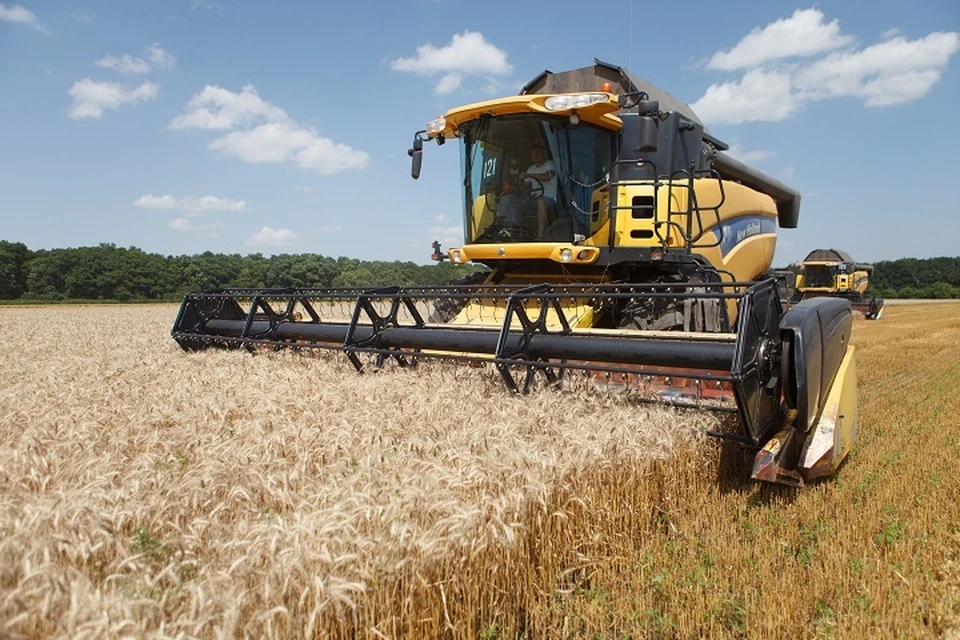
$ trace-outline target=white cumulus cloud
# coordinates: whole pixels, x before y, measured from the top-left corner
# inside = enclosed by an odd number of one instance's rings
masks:
[[[370,157],[367,152],[355,150],[348,146],[316,135],[314,132],[309,145],[297,151],[295,155],[295,160],[298,166],[304,169],[312,170],[320,174],[332,174],[351,169],[359,169],[368,165]]]
[[[445,95],[457,90],[462,85],[463,75],[459,73],[453,72],[442,77],[435,87],[434,91],[438,95]]]
[[[251,129],[234,131],[213,141],[210,145],[211,149],[222,151],[251,163],[273,163],[287,160],[296,152],[309,146],[315,134],[290,122],[278,122],[276,123],[266,123]]]
[[[37,17],[33,12],[19,4],[10,6],[0,3],[0,21],[24,25],[35,29],[44,33],[49,34],[49,30],[40,23]]]
[[[207,0],[194,0],[192,7],[193,11],[197,11],[199,9],[203,9],[209,11],[215,11],[221,15],[223,15],[223,8],[221,4]]]
[[[145,74],[153,69],[170,70],[175,66],[176,60],[174,56],[165,50],[157,43],[153,43],[146,48],[144,57],[134,57],[129,54],[123,54],[119,56],[107,55],[93,63],[97,66],[128,74]]]
[[[174,210],[180,207],[178,199],[171,195],[156,196],[149,194],[136,199],[133,203],[135,207],[157,210]]]
[[[246,202],[241,200],[240,201],[208,195],[200,197],[193,197],[187,196],[181,200],[182,205],[185,210],[202,212],[211,211],[240,212],[246,211],[248,207]]]
[[[761,162],[776,156],[776,152],[768,150],[757,149],[753,150],[747,150],[738,142],[732,142],[726,153],[741,161],[749,164],[754,163]]]
[[[853,47],[854,38],[841,32],[838,21],[827,22],[819,8],[797,10],[792,16],[753,30],[728,51],[719,51],[711,57],[707,68],[729,71],[745,69],[741,77],[711,84],[692,107],[707,124],[734,124],[756,121],[782,121],[792,116],[812,101],[843,97],[858,98],[868,107],[879,107],[907,103],[923,98],[941,78],[954,54],[960,51],[960,34],[953,32],[936,32],[911,40],[895,28],[884,31],[877,43],[863,47]]]
[[[155,196],[148,194],[136,199],[133,203],[138,208],[154,210],[180,210],[200,214],[208,212],[243,212],[249,210],[246,201],[229,199],[210,195],[198,197],[190,196],[179,198],[172,195]]]
[[[146,48],[146,56],[151,65],[156,69],[169,70],[175,67],[176,63],[175,57],[167,51],[162,48],[158,43],[153,43]]]
[[[126,53],[118,57],[110,55],[105,56],[94,63],[97,66],[117,71],[122,73],[137,74],[144,74],[150,72],[150,67],[148,63],[141,58],[135,58]]]
[[[74,83],[68,91],[73,101],[67,112],[69,117],[73,119],[90,118],[100,118],[106,109],[117,110],[125,104],[137,104],[155,99],[159,94],[159,87],[153,83],[145,82],[135,88],[130,89],[116,83],[108,82],[99,82],[86,78]]]
[[[292,245],[297,241],[298,237],[292,230],[284,228],[277,229],[267,226],[265,226],[248,238],[246,242],[247,246],[264,246],[271,247]]]
[[[174,231],[181,232],[204,233],[215,236],[227,226],[220,222],[213,222],[207,223],[203,222],[199,222],[195,219],[183,218],[177,218],[169,222],[169,228]]]
[[[251,163],[271,163],[290,162],[301,168],[325,175],[352,169],[361,169],[369,164],[370,158],[368,153],[322,136],[314,129],[299,123],[287,115],[284,110],[261,98],[254,87],[246,86],[238,93],[216,86],[208,85],[188,102],[186,111],[172,120],[169,127],[173,129],[193,128],[219,130],[234,129],[209,143],[209,148]]]
[[[773,70],[751,69],[738,81],[732,81],[711,85],[700,99],[690,105],[696,114],[707,124],[727,123],[734,124],[751,121],[782,121],[794,114],[800,108],[800,104],[791,91],[791,79],[789,73]]]
[[[912,41],[902,36],[893,38],[858,51],[836,52],[796,72],[795,83],[801,96],[808,99],[820,99],[830,97],[851,96],[861,98],[867,106],[884,106],[912,101],[925,95],[941,77],[950,59],[960,48],[960,34],[953,32],[937,32]]]
[[[888,40],[893,38],[901,33],[901,29],[895,27],[883,31],[880,35],[880,40]]]
[[[281,109],[262,99],[252,85],[243,86],[239,94],[215,85],[206,85],[204,89],[191,98],[184,113],[174,118],[168,126],[172,129],[198,128],[203,129],[229,129],[256,121],[283,121],[288,119],[287,114]]]
[[[430,227],[427,231],[427,238],[430,242],[435,241],[439,241],[443,247],[458,246],[463,243],[463,231],[461,225],[451,225],[447,214],[440,214],[434,219],[437,224]]]
[[[714,54],[708,62],[708,68],[730,71],[745,68],[755,67],[768,62],[794,57],[805,57],[836,49],[852,43],[854,38],[841,33],[838,19],[824,24],[824,14],[817,8],[797,9],[791,17],[778,20],[762,28],[755,28],[729,51],[721,51]]]
[[[418,46],[415,56],[395,59],[390,64],[391,70],[432,77],[441,76],[434,89],[436,94],[446,94],[458,89],[467,76],[505,76],[511,73],[513,68],[509,62],[507,53],[486,40],[482,33],[469,31],[453,35],[449,43],[438,48],[431,43]]]

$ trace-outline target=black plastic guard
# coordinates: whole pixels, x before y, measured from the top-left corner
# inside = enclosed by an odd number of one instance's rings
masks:
[[[819,417],[822,403],[825,399],[846,351],[852,330],[853,318],[851,306],[847,300],[826,297],[808,299],[791,308],[783,317],[780,324],[782,347],[781,372],[785,400],[789,408],[796,409],[798,413],[795,424],[802,432],[808,430]]]
[[[760,444],[777,424],[780,413],[780,387],[776,375],[776,350],[782,309],[774,279],[768,279],[756,284],[747,290],[739,305],[736,349],[731,371],[735,379],[734,388],[741,423],[746,435],[753,444]]]

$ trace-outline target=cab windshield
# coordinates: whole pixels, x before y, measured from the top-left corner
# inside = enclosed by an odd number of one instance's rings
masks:
[[[464,190],[465,239],[467,243],[550,242],[572,242],[582,240],[590,235],[592,217],[596,217],[592,200],[594,191],[605,186],[616,151],[617,132],[582,123],[572,124],[567,117],[545,117],[540,114],[481,118],[461,127],[460,143]]]
[[[838,271],[837,266],[825,265],[805,265],[804,270],[805,274],[806,286],[822,288],[834,286],[834,278]]]

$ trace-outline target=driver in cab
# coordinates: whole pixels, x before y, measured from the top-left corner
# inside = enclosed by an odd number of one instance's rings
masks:
[[[549,221],[549,212],[555,205],[557,193],[557,176],[554,162],[549,159],[543,147],[539,144],[534,144],[530,149],[532,164],[523,172],[517,175],[521,185],[525,186],[526,196],[521,198],[511,193],[506,194],[503,199],[505,219],[508,225],[514,225],[520,222],[519,218],[535,204],[536,208],[537,238],[543,240]]]

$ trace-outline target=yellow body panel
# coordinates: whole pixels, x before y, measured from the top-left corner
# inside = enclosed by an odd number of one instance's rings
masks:
[[[598,246],[605,246],[609,244],[608,240],[609,236],[609,219],[608,215],[609,197],[609,186],[605,185],[596,189],[591,195],[591,201],[589,219],[589,231],[588,236],[582,244]]]
[[[607,94],[607,101],[572,109],[556,110],[546,109],[545,101],[552,96],[547,94],[529,94],[485,101],[461,106],[450,110],[444,114],[445,124],[443,131],[434,133],[431,137],[441,133],[446,137],[456,137],[459,125],[485,115],[496,116],[528,114],[570,115],[574,113],[583,121],[603,127],[609,130],[618,131],[622,128],[622,120],[613,113],[620,109],[617,95]],[[602,92],[588,92],[593,94]]]
[[[534,242],[520,243],[515,242],[500,244],[493,243],[487,244],[475,244],[467,245],[457,250],[450,251],[460,251],[461,261],[478,261],[498,259],[548,259],[558,263],[568,264],[590,264],[596,261],[600,254],[599,249],[595,247],[586,247],[565,242],[557,243]],[[562,258],[564,251],[569,251],[570,258],[566,260]],[[538,275],[537,283],[547,281],[543,276]],[[565,281],[570,282],[568,277]]]
[[[495,214],[488,206],[489,199],[494,198],[491,196],[481,195],[474,200],[473,207],[473,212],[471,216],[470,223],[472,225],[470,237],[475,238],[482,234],[484,230],[494,222]]]
[[[504,298],[491,300],[481,299],[472,301],[449,323],[468,326],[501,328],[504,322],[506,310]],[[563,299],[560,304],[564,317],[571,328],[583,329],[593,326],[595,309],[588,299]],[[526,275],[507,274],[499,284],[505,286],[524,286],[532,282],[558,285],[569,284],[569,277],[559,271],[555,273],[542,273],[534,276]],[[556,313],[551,308],[547,317],[547,328],[551,331],[559,330],[562,326]],[[534,319],[539,312],[539,302],[533,301],[526,305],[528,316]],[[553,247],[549,244],[530,243],[525,245],[511,245],[511,247],[526,247],[529,251]],[[598,277],[596,282],[603,283],[606,278]],[[519,329],[519,324],[515,321],[512,326]],[[474,245],[470,248],[482,247],[484,245]]]
[[[671,246],[678,244],[676,228],[661,223],[670,219],[671,212],[685,212],[687,205],[687,188],[661,188],[654,203],[654,189],[653,184],[625,184],[618,190],[615,217],[615,246],[636,247]]]
[[[472,301],[460,311],[450,324],[477,327],[491,327],[498,328],[502,327],[506,318],[506,299]],[[592,326],[594,310],[588,299],[572,301],[565,301],[561,306],[564,317],[571,328]],[[546,327],[548,331],[556,332],[562,329],[561,319],[553,309],[548,309],[546,320]],[[540,314],[540,301],[532,301],[524,305],[529,318],[534,319]],[[520,331],[523,325],[515,318],[510,327]]]
[[[730,272],[733,276],[733,280],[743,282],[754,280],[763,275],[770,267],[773,261],[776,245],[776,235],[771,233],[753,236],[743,241],[724,257],[718,248],[695,249],[696,253],[703,255],[709,262],[719,269]]]
[[[753,280],[768,270],[772,264],[776,245],[776,233],[762,233],[743,238],[725,253],[719,245],[718,225],[731,222],[742,216],[762,216],[775,223],[777,216],[776,204],[771,197],[739,184],[725,181],[722,192],[717,179],[699,179],[694,181],[696,203],[700,209],[699,216],[694,213],[691,222],[692,237],[696,238],[691,250],[702,255],[718,269],[731,272],[737,281]],[[684,246],[690,193],[688,182],[660,185],[654,202],[654,185],[639,183],[621,186],[617,195],[615,246],[677,248]],[[594,192],[591,207],[591,235],[582,244],[594,246],[609,245],[608,191],[605,187]],[[650,208],[637,209],[637,205],[646,203],[649,198]]]
[[[799,468],[807,480],[832,475],[848,453],[856,436],[857,422],[857,381],[855,359],[855,347],[848,345],[847,350],[828,393],[819,421],[813,427],[801,454]]]

